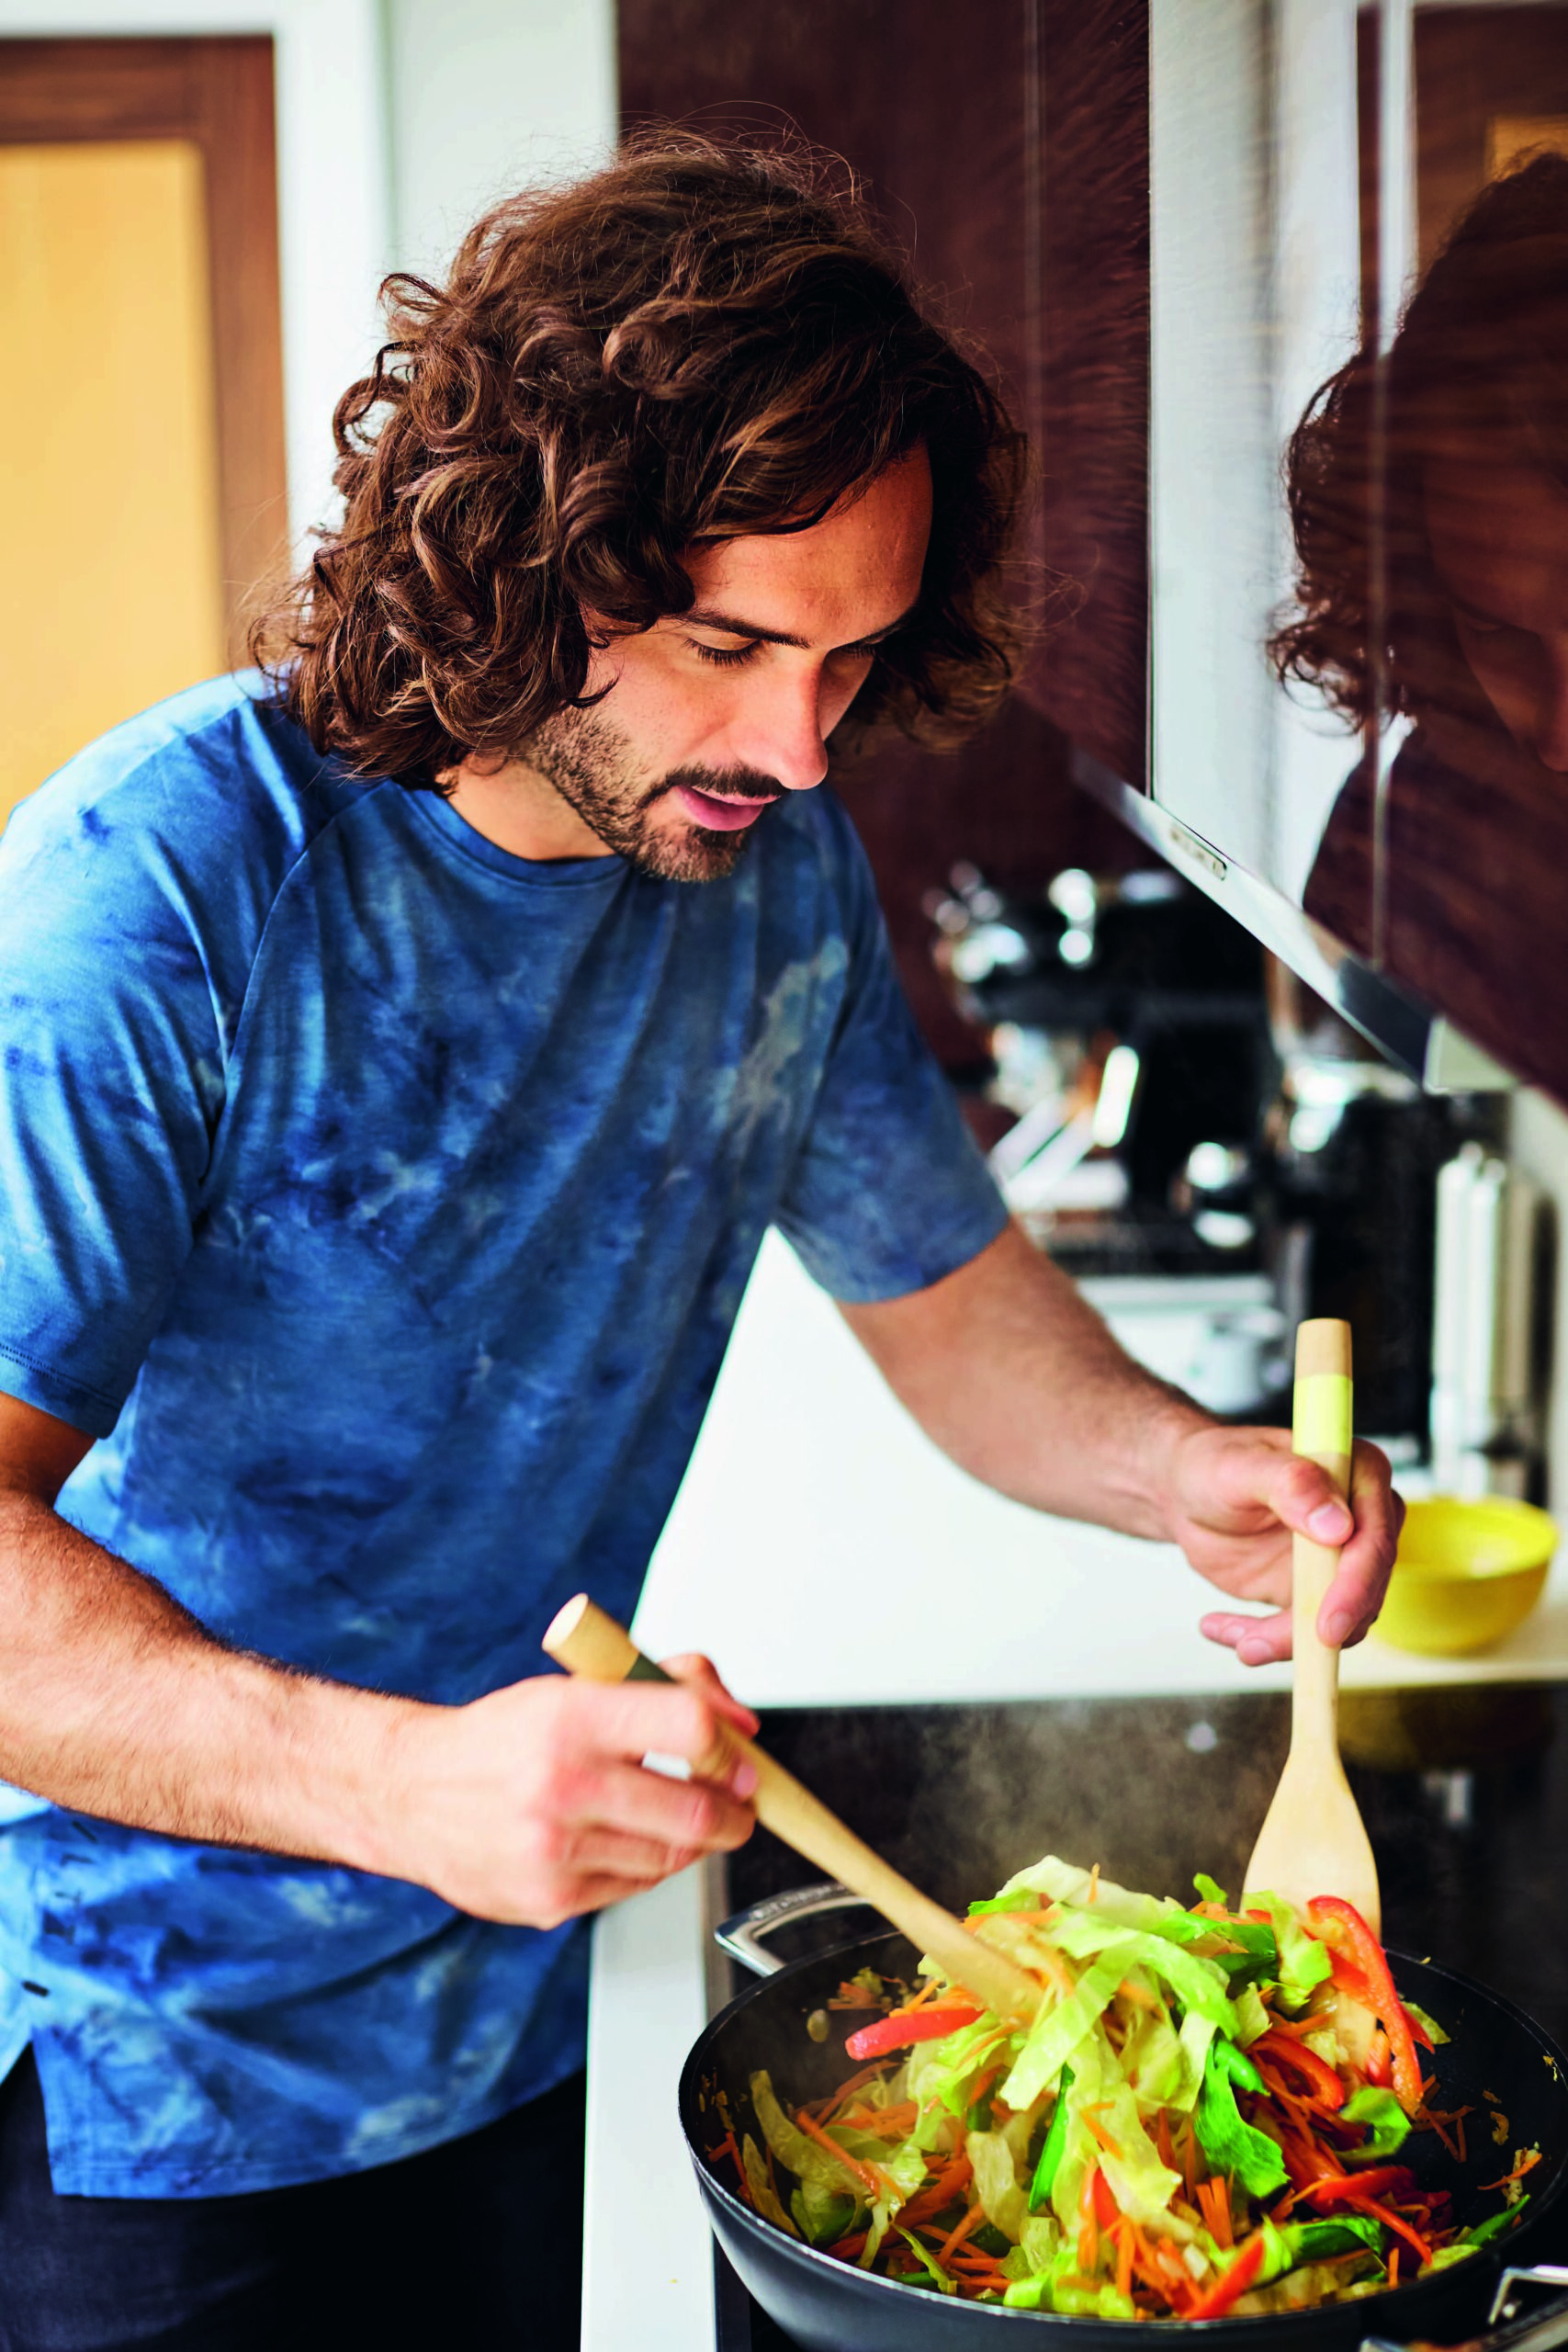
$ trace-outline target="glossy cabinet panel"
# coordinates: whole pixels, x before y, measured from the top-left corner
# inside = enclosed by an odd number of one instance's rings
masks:
[[[931,865],[940,842],[1020,888],[1069,862],[1115,862],[1066,816],[1061,779],[1077,774],[1417,1072],[1437,1069],[1443,1015],[1508,1069],[1568,1099],[1568,0],[975,0],[959,22],[934,0],[808,0],[739,14],[717,0],[622,0],[620,42],[626,111],[777,130],[783,118],[856,167],[954,322],[981,345],[1035,447],[1039,485],[1019,588],[1042,625],[1012,724],[952,770],[920,769]],[[895,752],[865,797],[869,842],[912,972],[918,894]]]
[[[1444,1014],[1515,1072],[1568,1095],[1568,6],[1348,5],[1348,0],[1152,0],[1153,346],[1151,395],[1153,792],[1163,809],[1314,920],[1395,989]]]

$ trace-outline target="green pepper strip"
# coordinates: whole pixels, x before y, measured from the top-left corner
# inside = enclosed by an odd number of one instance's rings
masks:
[[[1213,2169],[1236,2177],[1248,2195],[1261,2199],[1284,2185],[1288,2174],[1277,2143],[1243,2119],[1235,2103],[1235,2086],[1258,2093],[1264,2087],[1256,2064],[1245,2052],[1221,2036],[1215,2038],[1208,2052],[1196,2120],[1197,2137]]]
[[[1064,2064],[1060,2078],[1056,2103],[1036,2167],[1028,2198],[1028,2210],[1031,2214],[1039,2212],[1050,2198],[1065,2148],[1068,2118],[1067,2092],[1075,2078],[1071,2068]]]

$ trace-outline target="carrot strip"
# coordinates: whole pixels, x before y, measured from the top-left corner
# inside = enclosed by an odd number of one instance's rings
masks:
[[[1133,2275],[1133,2247],[1129,2224],[1123,2216],[1112,2233],[1116,2248],[1116,2284],[1118,2291],[1124,2296],[1130,2295]]]
[[[1157,1996],[1129,1978],[1122,1981],[1117,1989],[1119,1995],[1145,2011],[1152,2012],[1157,2011],[1162,2005]]]
[[[1228,2250],[1235,2243],[1228,2191],[1224,2178],[1217,2177],[1198,2186],[1197,2194],[1205,2223],[1215,2242],[1221,2248]]]
[[[1487,2190],[1503,2188],[1512,2183],[1519,2180],[1541,2160],[1539,2152],[1532,2150],[1525,2152],[1522,2162],[1495,2183],[1483,2185],[1483,2194]]]
[[[952,2159],[943,2170],[905,2204],[899,2216],[905,2227],[915,2227],[952,2203],[972,2177],[974,2169],[969,2159],[964,2156]]]
[[[908,2114],[895,2108],[881,2111],[866,2109],[856,2109],[835,2120],[870,2136],[892,2140],[907,2138],[914,2130],[918,2113],[910,2101]]]
[[[860,2068],[833,2092],[828,2099],[813,2103],[812,2112],[826,2110],[822,2120],[833,2120],[835,2111],[869,2083],[877,2079],[898,2061],[889,2057],[881,2059]]]
[[[874,2199],[880,2192],[882,2185],[870,2168],[852,2156],[842,2148],[802,2109],[795,2112],[795,2122],[839,2162]]]
[[[948,2236],[939,2250],[937,2256],[939,2263],[945,2263],[963,2243],[986,2219],[985,2209],[977,2199]]]
[[[1077,2256],[1079,2271],[1087,2276],[1097,2268],[1099,2254],[1099,2224],[1096,2217],[1094,2191],[1099,2174],[1097,2165],[1086,2172],[1079,2198],[1079,2226],[1077,2239]]]

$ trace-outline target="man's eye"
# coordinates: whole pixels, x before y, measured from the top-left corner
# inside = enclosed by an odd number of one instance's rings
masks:
[[[742,666],[753,660],[758,649],[754,642],[738,649],[724,650],[706,645],[698,640],[689,640],[701,661],[724,669]]]

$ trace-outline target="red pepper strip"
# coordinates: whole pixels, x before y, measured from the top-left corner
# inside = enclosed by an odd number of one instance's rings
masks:
[[[1108,2231],[1121,2219],[1120,2210],[1111,2188],[1101,2169],[1096,2166],[1092,2177],[1092,2198],[1095,2219],[1101,2230]]]
[[[1346,2090],[1337,2072],[1316,2053],[1279,2030],[1270,2029],[1247,2045],[1250,2056],[1268,2055],[1281,2068],[1294,2073],[1308,2084],[1314,2098],[1324,2106],[1336,2111],[1345,2103]]]
[[[1378,1996],[1373,1987],[1361,1973],[1340,1956],[1330,1952],[1335,1985],[1368,2008],[1375,2010]],[[1415,2044],[1429,2052],[1436,2047],[1427,2031],[1404,2005],[1400,2003],[1400,2010]]]
[[[1365,2072],[1368,2082],[1381,2087],[1389,2086],[1392,2071],[1392,2056],[1388,2037],[1380,2025],[1374,2030],[1365,2063]]]
[[[1262,2267],[1266,2249],[1264,2235],[1260,2231],[1245,2245],[1226,2270],[1189,2304],[1184,2315],[1190,2322],[1221,2317],[1254,2284]]]
[[[1389,2037],[1393,2089],[1404,2112],[1414,2115],[1422,2100],[1421,2078],[1410,2022],[1397,1996],[1382,1946],[1359,1914],[1343,1897],[1321,1896],[1307,1904],[1309,1919],[1330,1948],[1331,1957],[1342,1953],[1365,1982],[1370,2005]]]
[[[1337,2204],[1360,2204],[1372,2198],[1387,2194],[1404,2195],[1415,2188],[1415,2176],[1409,2168],[1401,2166],[1370,2167],[1357,2174],[1345,2176],[1322,2176],[1295,2188],[1296,2200],[1308,2199],[1321,2211]]]
[[[1431,2258],[1431,2247],[1427,2241],[1388,2205],[1368,2199],[1360,2209],[1403,2237],[1409,2243],[1424,2264]]]
[[[846,2040],[846,2052],[858,2061],[867,2061],[903,2047],[925,2041],[942,2039],[976,2022],[983,2013],[972,2007],[927,2008],[917,2012],[896,2012],[856,2031]]]

